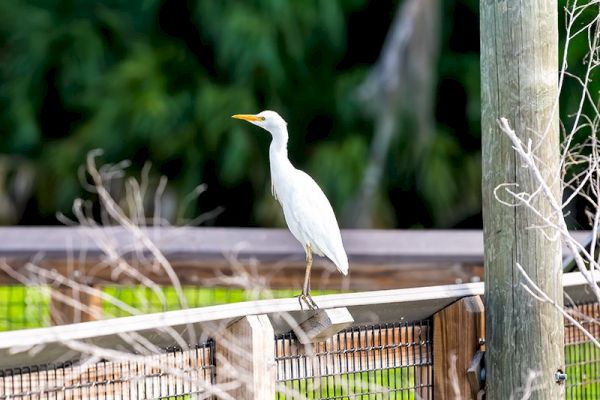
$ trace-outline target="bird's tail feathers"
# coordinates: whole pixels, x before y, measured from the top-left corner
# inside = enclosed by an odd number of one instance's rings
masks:
[[[348,274],[349,266],[348,259],[346,254],[344,254],[339,257],[337,257],[333,260],[337,268],[343,275],[347,275]]]

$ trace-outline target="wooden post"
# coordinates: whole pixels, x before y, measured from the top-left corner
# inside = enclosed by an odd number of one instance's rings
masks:
[[[52,297],[50,303],[50,317],[52,325],[58,325],[90,321],[102,319],[102,299],[95,295],[75,290],[68,287],[52,288]],[[97,290],[102,290],[99,286],[92,287]]]
[[[433,320],[433,353],[434,399],[441,400],[475,399],[472,394],[472,390],[467,377],[467,370],[475,354],[481,346],[480,341],[483,337],[484,331],[484,308],[482,300],[478,295],[461,299],[435,314]]]
[[[564,385],[555,384],[554,376],[556,369],[563,369],[563,319],[554,308],[535,299],[521,286],[522,279],[516,267],[518,262],[536,284],[558,303],[562,303],[560,240],[549,240],[541,229],[531,227],[548,225],[524,206],[511,207],[501,204],[494,196],[494,189],[503,183],[516,184],[513,189],[518,192],[533,193],[539,190],[539,184],[515,153],[509,140],[498,126],[498,118],[505,117],[525,145],[530,142],[544,178],[560,204],[559,134],[557,98],[558,94],[558,8],[556,0],[480,0],[481,64],[483,190],[483,213],[485,260],[486,341],[486,391],[488,400],[522,398],[527,387],[531,388],[531,399],[562,399]],[[555,219],[548,201],[541,192],[531,199],[532,205],[547,218]],[[500,190],[497,194],[506,201],[514,201]]]
[[[275,360],[275,340],[273,327],[266,315],[251,315],[242,318],[228,326],[223,333],[216,338],[217,383],[227,387],[233,383],[234,389],[226,389],[227,393],[237,400],[258,400],[275,398],[276,375]]]

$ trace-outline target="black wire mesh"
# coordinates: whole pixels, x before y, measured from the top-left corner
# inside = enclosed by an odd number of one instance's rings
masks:
[[[566,394],[566,399],[600,399],[600,350],[577,326],[565,319],[565,361],[567,377]],[[596,339],[600,339],[600,306],[597,302],[570,307],[571,315]]]
[[[0,400],[19,399],[51,399],[56,400],[87,399],[91,400],[108,399],[134,400],[141,399],[177,399],[206,398],[208,385],[215,383],[216,372],[214,346],[214,342],[210,340],[191,349],[170,349],[165,353],[148,356],[132,357],[125,361],[105,361],[92,363],[88,362],[38,366],[26,368],[17,368],[0,371]]]
[[[432,352],[432,332],[430,319],[411,323],[394,323],[353,327],[340,332],[332,338],[311,348],[300,344],[293,333],[276,336],[277,399],[294,399],[298,398],[317,399],[433,399]]]

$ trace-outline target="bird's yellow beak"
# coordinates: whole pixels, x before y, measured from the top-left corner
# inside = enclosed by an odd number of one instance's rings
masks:
[[[266,119],[265,118],[260,116],[248,114],[235,114],[237,115],[233,115],[232,118],[244,120],[251,122],[256,122],[263,121]]]

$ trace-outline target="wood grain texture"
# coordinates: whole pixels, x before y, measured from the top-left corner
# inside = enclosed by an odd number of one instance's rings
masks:
[[[325,259],[320,258],[314,262],[311,277],[311,289],[356,290],[391,289],[428,286],[483,281],[483,266],[457,263],[402,263],[376,264],[365,262],[351,264],[350,275],[346,277],[337,272],[334,265]],[[103,285],[138,285],[139,281],[124,271],[116,272],[116,268],[99,260],[72,261],[60,259],[42,259],[37,264],[41,267],[77,281],[84,279],[86,284]],[[228,278],[239,275],[239,271],[234,268],[231,261],[225,258],[211,260],[201,259],[195,260],[177,260],[170,262],[182,285],[206,287],[229,287]],[[244,266],[254,277],[259,277],[270,289],[285,289],[296,288],[299,292],[302,285],[306,266],[304,261],[268,261],[258,262],[246,259],[241,261]],[[136,268],[155,283],[171,287],[172,283],[164,271],[151,262],[135,261]],[[20,259],[8,259],[8,264],[20,274],[28,277],[35,282],[40,282],[27,269],[27,261]],[[21,283],[9,274],[0,270],[0,286]]]
[[[241,400],[254,400],[273,399],[275,395],[276,370],[274,361],[275,353],[274,331],[269,319],[266,315],[252,315],[241,318],[229,325],[216,340],[217,384],[234,388],[226,391],[234,398]],[[231,385],[232,382],[240,386]]]
[[[312,276],[313,289],[347,289],[356,290],[389,289],[461,283],[483,280],[483,235],[481,231],[417,231],[345,230],[342,235],[350,261],[350,275],[345,277],[338,273],[332,263],[316,256]],[[265,281],[270,288],[299,288],[303,281],[305,268],[304,251],[287,230],[240,228],[161,228],[146,230],[149,236],[170,261],[182,284],[208,287],[225,286],[222,278],[234,275],[233,260],[240,261],[250,271]],[[106,228],[93,230],[70,227],[0,227],[0,259],[4,259],[22,275],[31,276],[25,264],[33,258],[42,268],[54,270],[64,276],[90,284],[115,284],[132,285],[139,282],[124,271],[117,271],[108,263],[98,244],[98,240],[111,242],[124,258],[135,263],[136,267],[157,284],[171,285],[167,274],[148,259],[144,260],[139,246],[135,247],[132,235],[121,228]],[[14,276],[0,270],[0,284],[18,283]],[[583,243],[590,232],[574,232],[575,237]]]
[[[122,338],[130,334],[140,335],[160,347],[173,346],[173,336],[164,333],[171,329],[185,337],[190,326],[197,335],[212,335],[219,328],[245,316],[263,314],[268,315],[277,334],[287,332],[307,318],[306,311],[301,311],[297,298],[281,299],[254,301],[127,317],[61,326],[6,332],[0,332],[0,368],[22,367],[30,365],[72,360],[81,357],[80,353],[66,345],[66,341],[84,341],[94,345],[132,350],[131,344]],[[412,321],[424,319],[463,297],[484,295],[484,285],[482,281],[478,283],[430,287],[316,296],[315,299],[322,309],[347,306],[357,324],[392,321]],[[581,273],[570,273],[563,276],[564,292],[577,304],[598,301],[589,288],[588,283]],[[278,316],[283,313],[290,316],[292,324]]]
[[[89,293],[85,293],[66,287],[60,287],[58,288],[52,288],[50,307],[50,317],[52,325],[59,325],[68,324],[98,320],[102,320],[102,299]],[[101,290],[98,286],[93,288],[97,290]]]
[[[347,289],[356,290],[387,289],[448,284],[483,280],[483,243],[481,231],[444,231],[344,230],[342,234],[351,265],[350,276],[345,277],[338,273],[334,265],[327,259],[316,256],[312,276],[313,289]],[[245,228],[149,228],[145,232],[170,261],[182,284],[210,287],[228,286],[222,282],[236,273],[233,263],[239,261],[251,272],[265,282],[271,288],[298,288],[302,285],[305,268],[304,251],[288,230]],[[27,262],[34,258],[42,268],[54,270],[64,276],[91,284],[114,284],[133,285],[140,282],[123,270],[116,271],[101,249],[100,243],[110,243],[124,259],[128,260],[157,284],[171,285],[168,275],[154,264],[151,257],[143,257],[144,253],[131,234],[122,228],[85,229],[74,227],[10,227],[0,229],[0,258],[6,259],[9,265],[23,275],[38,281],[26,268]],[[0,270],[0,284],[20,283],[13,276]]]
[[[483,337],[484,331],[484,307],[480,296],[472,296],[461,299],[440,311],[434,314],[433,325],[434,329],[433,340],[434,357],[433,361],[434,391],[434,399],[439,400],[449,400],[474,399],[467,376],[467,371],[475,354],[480,348],[479,339]]]
[[[562,388],[554,382],[554,371],[563,368],[563,320],[551,305],[537,301],[523,289],[516,264],[520,264],[534,281],[551,297],[561,302],[561,249],[559,241],[550,241],[540,229],[529,228],[547,224],[524,207],[508,207],[495,200],[494,189],[502,183],[516,184],[517,192],[534,193],[539,187],[532,173],[517,157],[508,138],[498,127],[498,118],[505,117],[524,144],[530,140],[544,177],[551,187],[555,197],[560,202],[558,107],[555,103],[558,97],[558,49],[557,0],[506,1],[480,0],[482,129],[483,189],[483,211],[486,277],[487,399],[520,398],[532,370],[536,375],[532,399],[562,398]],[[545,217],[554,218],[548,201],[541,193],[530,201]],[[512,202],[511,198],[499,191],[500,198]]]
[[[324,341],[352,324],[354,320],[346,307],[341,308],[325,309],[318,309],[314,311],[314,315],[300,324],[297,334],[300,343],[305,344]]]
[[[305,256],[303,248],[287,229],[237,228],[147,228],[144,233],[172,260],[222,259],[225,255],[234,255],[242,259],[253,258],[259,261],[303,261]],[[342,238],[350,259],[355,262],[386,263],[410,262],[415,263],[450,262],[463,262],[479,264],[483,261],[483,243],[480,230],[342,230]],[[0,227],[0,257],[21,257],[30,258],[36,256],[67,259],[67,255],[77,258],[80,252],[92,258],[102,255],[101,243],[108,243],[131,253],[140,250],[139,242],[131,232],[119,227],[88,229],[73,227]]]

